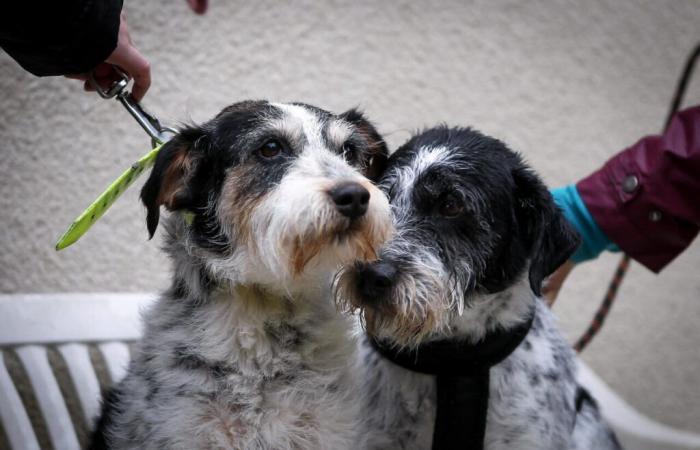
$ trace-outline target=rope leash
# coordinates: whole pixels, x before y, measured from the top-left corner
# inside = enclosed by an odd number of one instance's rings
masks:
[[[58,251],[64,249],[79,240],[92,226],[134,182],[137,178],[155,163],[155,159],[161,147],[176,131],[171,128],[162,126],[156,117],[146,112],[133,98],[127,88],[130,79],[127,74],[115,67],[120,78],[109,87],[104,89],[98,84],[91,72],[88,77],[92,86],[103,99],[116,98],[151,138],[152,149],[134,163],[106,188],[73,222],[59,239],[54,248]]]
[[[610,282],[604,297],[600,305],[596,311],[594,317],[586,330],[576,342],[573,348],[580,353],[598,333],[602,327],[616,298],[620,286],[628,270],[631,260],[630,255],[624,254],[619,262],[615,272],[613,278]],[[698,43],[687,59],[679,80],[676,86],[675,92],[669,108],[664,126],[664,132],[667,130],[674,115],[679,109],[684,97],[696,63],[700,55],[700,43]]]
[[[620,284],[621,284],[628,269],[631,259],[628,254],[624,254],[619,263],[607,290],[603,300],[594,315],[593,319],[586,330],[576,342],[574,346],[575,351],[580,353],[590,342],[602,327],[616,297]]]

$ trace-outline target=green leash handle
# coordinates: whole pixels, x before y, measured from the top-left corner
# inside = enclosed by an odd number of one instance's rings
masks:
[[[99,220],[121,195],[140,175],[151,167],[154,163],[161,146],[158,146],[142,157],[110,184],[108,188],[86,209],[77,217],[57,242],[55,248],[57,251],[66,248],[81,238],[91,227],[98,220]]]
[[[104,213],[109,209],[125,190],[129,188],[139,176],[153,166],[156,157],[163,144],[172,135],[177,132],[173,129],[161,126],[160,122],[153,116],[145,111],[131,96],[130,92],[126,90],[129,80],[128,75],[115,66],[121,78],[104,90],[95,80],[93,74],[89,74],[89,80],[100,96],[105,99],[116,98],[128,111],[151,138],[153,149],[142,157],[110,184],[104,192],[86,209],[76,218],[63,235],[59,239],[55,247],[57,251],[65,248],[79,240]]]

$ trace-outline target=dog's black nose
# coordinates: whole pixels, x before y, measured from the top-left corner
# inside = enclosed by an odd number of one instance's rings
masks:
[[[358,275],[359,291],[368,302],[376,301],[389,292],[394,283],[398,272],[395,266],[388,262],[376,262],[378,263],[365,264],[360,270]]]
[[[333,187],[329,193],[335,204],[338,211],[343,215],[351,219],[354,219],[362,216],[367,212],[370,196],[369,191],[357,182],[346,182]]]

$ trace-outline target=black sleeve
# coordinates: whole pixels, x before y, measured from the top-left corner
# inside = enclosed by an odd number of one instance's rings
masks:
[[[0,46],[26,70],[38,76],[75,74],[88,72],[109,56],[116,47],[123,0],[48,0],[30,1],[13,2],[13,7],[0,12]]]

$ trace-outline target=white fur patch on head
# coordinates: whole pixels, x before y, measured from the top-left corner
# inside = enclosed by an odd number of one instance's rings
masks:
[[[245,222],[239,212],[236,222],[245,229],[237,231],[238,242],[233,255],[224,262],[215,262],[217,273],[235,272],[240,283],[280,286],[288,290],[300,283],[317,283],[319,276],[329,277],[340,265],[357,259],[367,260],[376,258],[378,248],[389,236],[393,229],[390,207],[386,195],[337,153],[342,143],[352,132],[351,124],[331,116],[327,119],[310,109],[300,105],[273,104],[283,112],[282,117],[270,122],[284,136],[294,136],[297,147],[280,181],[267,192],[255,200],[245,212]],[[369,203],[363,216],[352,220],[340,213],[329,193],[335,186],[350,182],[358,183],[370,193]],[[324,140],[324,129],[331,144]],[[338,148],[327,148],[337,143]],[[233,220],[223,216],[222,221]],[[246,203],[244,198],[239,204]]]
[[[401,210],[409,211],[410,205],[410,198],[417,179],[433,165],[446,161],[450,155],[449,149],[443,146],[437,147],[422,147],[410,165],[395,169],[393,173],[385,179],[384,183],[389,184],[396,185],[397,196],[394,200],[394,204]]]
[[[443,146],[439,146],[435,147],[422,147],[413,161],[409,169],[414,173],[416,178],[434,164],[444,161],[448,158],[450,154],[449,149]]]
[[[284,129],[292,133],[302,132],[308,147],[315,149],[320,149],[325,147],[322,135],[323,123],[320,117],[312,111],[303,106],[281,103],[272,103],[273,106],[283,111],[282,122]]]
[[[335,145],[336,147],[340,148],[343,144],[351,135],[353,131],[350,124],[343,120],[334,120],[329,123],[326,131],[328,139],[331,145]]]

